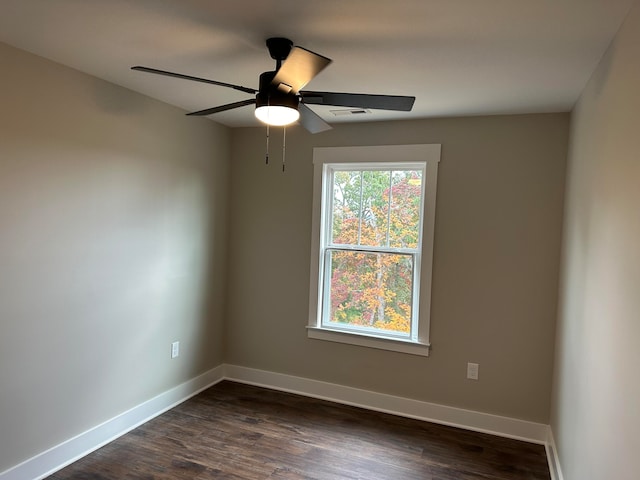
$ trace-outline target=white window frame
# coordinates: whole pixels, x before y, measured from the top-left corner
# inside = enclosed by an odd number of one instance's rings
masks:
[[[417,145],[397,145],[350,147],[316,147],[313,154],[314,172],[312,226],[312,242],[310,278],[309,319],[307,330],[309,338],[324,340],[419,355],[428,356],[430,347],[429,336],[433,255],[436,202],[437,177],[441,148],[440,144],[421,144]],[[420,261],[414,268],[416,272],[414,292],[418,292],[418,299],[413,298],[416,311],[417,325],[412,326],[413,333],[412,337],[389,334],[380,335],[370,332],[346,328],[335,328],[322,325],[323,291],[323,258],[324,253],[321,249],[323,236],[326,232],[327,216],[323,208],[331,204],[324,179],[328,171],[327,164],[339,169],[341,163],[355,168],[359,163],[379,164],[381,169],[405,168],[409,164],[424,164],[425,168],[422,221],[422,250],[414,257]]]

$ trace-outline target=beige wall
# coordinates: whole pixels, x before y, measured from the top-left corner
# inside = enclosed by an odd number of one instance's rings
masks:
[[[640,350],[637,343],[640,338],[640,133],[639,127],[640,97],[640,4],[636,3],[615,40],[584,91],[573,114],[567,184],[566,218],[563,245],[562,273],[552,414],[552,427],[556,440],[565,480],[639,479],[637,458],[640,447]]]
[[[227,187],[230,138],[228,130],[204,119],[185,118],[182,111],[45,60],[0,44],[1,85],[0,108],[0,472],[223,362],[222,319],[225,298]],[[181,357],[170,360],[170,342],[181,341]]]
[[[548,419],[557,297],[559,257],[569,118],[568,114],[548,114],[338,125],[334,130],[313,136],[295,127],[287,134],[286,173],[281,173],[281,130],[271,130],[271,166],[264,166],[265,130],[257,128],[235,129],[232,134],[232,172],[230,214],[230,255],[227,363],[301,376],[421,400],[546,423]],[[442,158],[439,171],[432,305],[431,354],[430,358],[308,339],[305,328],[308,316],[313,146],[442,143]],[[466,381],[466,362],[480,363],[480,381]]]

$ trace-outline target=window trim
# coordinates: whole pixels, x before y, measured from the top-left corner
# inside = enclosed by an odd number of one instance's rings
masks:
[[[309,315],[307,333],[310,338],[418,355],[428,356],[430,348],[429,338],[433,255],[438,165],[440,160],[441,144],[417,144],[412,145],[357,146],[343,147],[315,147],[313,153],[314,173],[310,278]],[[322,263],[320,248],[321,238],[325,231],[322,208],[326,194],[323,187],[325,165],[338,163],[348,164],[367,163],[380,163],[383,168],[392,165],[401,166],[408,163],[426,163],[425,173],[426,179],[424,188],[422,222],[422,247],[418,288],[419,296],[417,335],[415,339],[383,336],[368,333],[326,328],[321,325],[321,305],[322,299],[320,267]]]

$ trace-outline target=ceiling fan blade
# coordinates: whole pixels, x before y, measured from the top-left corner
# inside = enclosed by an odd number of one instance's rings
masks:
[[[208,79],[172,72],[141,66],[135,66],[130,68],[133,70],[156,74],[178,78],[226,87],[241,91],[246,93],[253,94],[257,93],[257,90],[251,88]]]
[[[384,110],[411,111],[416,97],[404,96],[379,95],[327,92],[304,91],[299,93],[306,104],[312,104],[351,107],[379,109]]]
[[[322,132],[334,128],[327,123],[319,116],[308,107],[301,102],[298,107],[298,110],[300,114],[299,123],[308,131],[313,134]]]
[[[192,116],[207,116],[212,114],[221,112],[229,110],[256,103],[256,99],[249,99],[245,100],[206,109],[194,112],[188,113],[185,115]]]
[[[297,94],[305,85],[331,63],[331,59],[297,46],[291,49],[291,51],[277,72],[272,82],[277,88],[286,93],[293,93]]]

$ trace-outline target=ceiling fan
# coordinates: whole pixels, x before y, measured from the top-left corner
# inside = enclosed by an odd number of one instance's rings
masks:
[[[255,116],[268,125],[287,125],[298,120],[301,125],[311,133],[317,133],[333,128],[306,105],[321,105],[402,111],[411,111],[416,97],[388,95],[379,95],[310,91],[300,90],[331,63],[330,59],[299,46],[294,46],[292,40],[277,37],[267,39],[266,44],[271,57],[276,60],[276,70],[264,72],[260,75],[258,91],[253,88],[141,66],[133,66],[132,70],[140,71],[221,86],[241,91],[256,96],[249,99],[189,113],[186,115],[205,116],[249,105],[256,105]]]

